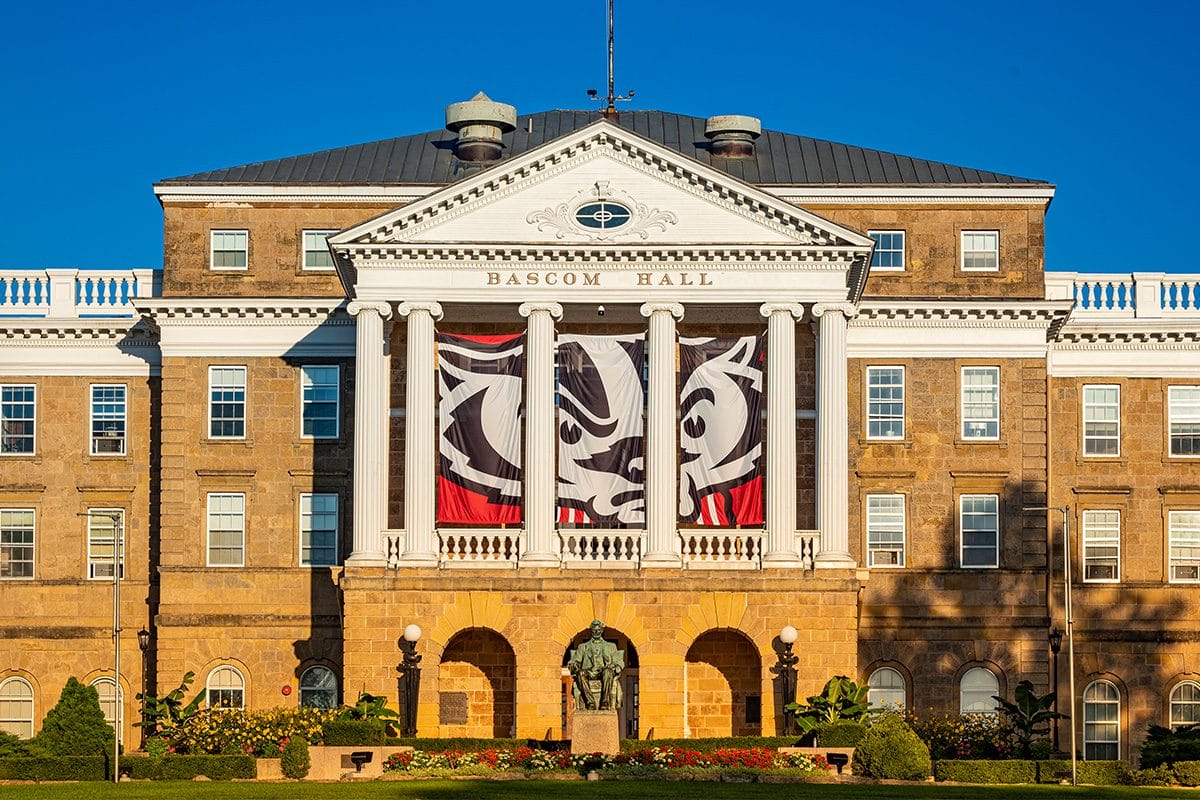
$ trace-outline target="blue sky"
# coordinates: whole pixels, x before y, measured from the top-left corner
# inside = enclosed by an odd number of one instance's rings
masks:
[[[161,264],[161,212],[150,186],[156,179],[439,128],[445,105],[482,90],[522,111],[588,107],[586,88],[605,88],[604,0],[427,3],[159,2],[152,3],[21,3],[4,11],[0,82],[5,111],[0,123],[0,209],[11,233],[0,267],[135,267]],[[1197,117],[1200,79],[1194,39],[1200,10],[1185,2],[1097,3],[860,2],[851,3],[617,0],[617,90],[637,90],[632,106],[699,115],[742,113],[760,117],[765,127],[1054,182],[1059,188],[1048,217],[1047,267],[1084,271],[1200,271],[1189,259],[1196,232],[1200,219]]]

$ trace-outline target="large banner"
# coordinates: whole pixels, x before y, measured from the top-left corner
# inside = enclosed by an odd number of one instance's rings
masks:
[[[680,338],[680,417],[681,468],[679,517],[682,522],[710,526],[760,525],[764,522],[761,407],[763,382],[764,341],[762,335],[736,338]]]
[[[440,426],[437,519],[441,522],[487,525],[521,522],[522,481],[520,420],[524,335],[473,336],[438,333],[440,401]]]
[[[559,335],[558,340],[559,432],[558,502],[559,522],[607,525],[643,525],[645,520],[643,416],[644,402],[643,371],[645,351],[644,334],[613,336]]]

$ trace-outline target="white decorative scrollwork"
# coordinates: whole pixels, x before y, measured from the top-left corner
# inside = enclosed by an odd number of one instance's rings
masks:
[[[599,181],[592,186],[580,191],[569,201],[537,211],[531,212],[527,217],[527,222],[536,226],[539,231],[553,230],[556,239],[562,240],[573,237],[594,241],[613,241],[621,238],[636,237],[646,241],[653,230],[665,232],[669,225],[678,224],[675,213],[650,207],[637,201],[628,192],[612,188],[607,181]],[[627,221],[621,213],[609,227],[597,227],[581,224],[578,215],[579,210],[585,206],[607,201],[616,204],[630,212]],[[613,218],[613,214],[607,214],[606,221]],[[592,219],[594,215],[589,213],[588,218]]]

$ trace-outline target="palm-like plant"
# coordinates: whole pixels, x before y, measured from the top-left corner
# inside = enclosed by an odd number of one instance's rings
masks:
[[[205,692],[203,688],[188,702],[183,702],[194,677],[194,673],[189,671],[184,676],[179,686],[163,697],[152,694],[137,693],[136,698],[142,701],[142,722],[135,723],[135,727],[145,727],[151,735],[169,735],[197,713]]]
[[[1056,693],[1052,691],[1039,697],[1034,691],[1032,682],[1024,679],[1015,687],[1013,703],[998,696],[992,696],[1000,705],[1000,710],[1013,727],[1023,756],[1027,758],[1030,754],[1030,747],[1035,736],[1045,736],[1048,732],[1052,721],[1067,716],[1053,710],[1056,699]]]
[[[861,722],[867,719],[870,712],[868,700],[869,686],[861,686],[846,676],[835,676],[826,683],[821,694],[807,697],[805,703],[791,703],[785,707],[795,715],[795,721],[800,731],[806,733],[823,724],[842,722]]]

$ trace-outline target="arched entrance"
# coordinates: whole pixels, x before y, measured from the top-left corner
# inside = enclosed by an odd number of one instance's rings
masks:
[[[605,629],[604,638],[625,653],[626,668],[621,677],[623,695],[622,706],[618,710],[620,738],[639,739],[639,661],[636,649],[625,634],[611,627]],[[567,666],[571,651],[591,636],[591,631],[586,629],[577,633],[564,653],[562,660],[562,739],[570,739],[574,710],[571,679]]]
[[[762,731],[762,670],[760,657],[752,642],[740,632],[728,629],[708,631],[697,638],[688,650],[685,661],[685,698],[687,727],[690,737],[759,736]]]
[[[515,653],[503,636],[487,628],[473,628],[459,632],[449,641],[443,653],[438,667],[439,711],[439,736],[446,737],[509,738],[515,733]]]

